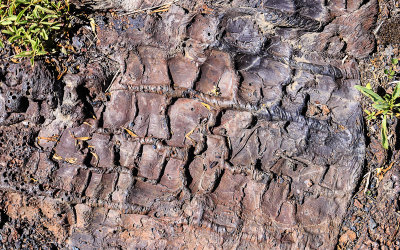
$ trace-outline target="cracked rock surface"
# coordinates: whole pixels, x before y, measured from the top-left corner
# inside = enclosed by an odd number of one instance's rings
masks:
[[[361,109],[358,102],[358,94],[353,86],[359,83],[357,59],[367,55],[374,49],[374,37],[371,32],[375,23],[377,4],[374,0],[321,1],[317,0],[254,1],[234,0],[228,4],[223,1],[211,1],[200,4],[195,1],[179,1],[169,6],[168,11],[119,15],[97,12],[94,16],[97,26],[95,38],[87,26],[82,26],[73,39],[76,50],[83,54],[67,65],[68,72],[60,79],[49,64],[38,62],[33,70],[28,64],[4,63],[0,68],[1,91],[0,96],[0,190],[1,194],[0,245],[16,247],[26,244],[85,249],[173,249],[183,247],[269,249],[334,249],[343,217],[362,171],[365,150]],[[140,8],[157,7],[166,1],[75,1],[77,5],[128,13]],[[17,230],[24,222],[35,226],[36,234]]]

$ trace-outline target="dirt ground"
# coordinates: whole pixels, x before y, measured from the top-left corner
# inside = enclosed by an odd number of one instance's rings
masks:
[[[399,158],[398,123],[395,119],[389,120],[390,150],[385,151],[380,144],[379,122],[366,121],[362,110],[371,104],[353,86],[370,84],[375,90],[391,92],[393,87],[383,70],[390,66],[390,60],[399,56],[398,1],[331,0],[282,1],[262,0],[204,1],[84,1],[74,0],[72,26],[58,41],[68,52],[37,60],[33,69],[27,60],[11,61],[13,50],[8,46],[0,52],[0,248],[5,249],[273,249],[400,249]]]

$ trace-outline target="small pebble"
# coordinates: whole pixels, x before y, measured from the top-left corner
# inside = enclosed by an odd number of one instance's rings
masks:
[[[371,231],[375,229],[377,226],[377,224],[371,217],[369,223],[369,228]]]
[[[309,187],[313,186],[313,184],[312,180],[308,179],[303,182],[305,183],[307,187]]]

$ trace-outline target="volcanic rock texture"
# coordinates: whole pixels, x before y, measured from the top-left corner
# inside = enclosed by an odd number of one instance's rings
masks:
[[[364,159],[364,144],[362,115],[354,85],[360,83],[356,59],[367,55],[374,49],[374,37],[371,33],[377,10],[376,1],[270,0],[235,0],[215,2],[179,1],[165,9],[155,8],[146,12],[127,15],[100,13],[95,14],[96,36],[84,25],[72,39],[76,52],[95,50],[95,56],[87,52],[85,60],[77,56],[77,62],[67,64],[67,73],[58,81],[54,68],[39,61],[32,70],[28,64],[4,63],[1,69],[0,121],[1,149],[0,161],[1,173],[0,184],[2,208],[0,224],[1,244],[10,246],[39,245],[43,241],[52,246],[86,249],[177,249],[181,248],[298,249],[333,249],[346,208],[360,177]],[[163,2],[149,0],[134,4],[136,8],[151,8]],[[18,230],[24,222],[36,229],[36,233]],[[106,6],[120,12],[133,11],[111,3]]]

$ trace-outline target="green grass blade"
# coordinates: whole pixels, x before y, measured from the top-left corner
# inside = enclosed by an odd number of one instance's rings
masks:
[[[29,8],[31,7],[29,6],[25,8],[18,14],[18,15],[16,19],[16,22],[19,22],[24,14],[28,9]]]
[[[24,36],[19,35],[15,35],[15,36],[9,38],[8,40],[11,44],[12,43],[17,40],[23,37]]]
[[[397,81],[397,84],[394,90],[392,95],[392,99],[395,100],[399,97],[400,97],[400,81]],[[394,83],[396,83],[395,81]]]
[[[12,21],[8,20],[4,20],[0,22],[0,25],[3,25],[4,26],[12,24]]]
[[[377,94],[371,90],[368,89],[362,86],[358,85],[356,85],[355,88],[365,95],[370,98],[375,102],[378,102],[385,103],[384,99],[383,99]]]
[[[7,30],[2,30],[1,32],[8,35],[14,35],[14,32]]]
[[[34,54],[33,53],[32,51],[24,51],[14,56],[15,57],[17,58],[30,57]]]
[[[58,18],[58,15],[50,14],[47,15],[41,19],[41,23],[42,22],[48,19],[53,18]]]
[[[36,7],[43,12],[50,14],[56,14],[56,12],[47,8],[45,8],[39,5],[36,6]]]
[[[381,130],[382,146],[386,149],[388,149],[389,145],[387,135],[387,117],[385,114],[383,117]]]
[[[48,36],[46,31],[44,30],[42,30],[41,35],[44,40],[48,40]]]
[[[373,105],[372,103],[372,107],[378,110],[387,111],[391,110],[390,109],[390,107],[387,103],[379,104],[374,103]]]

